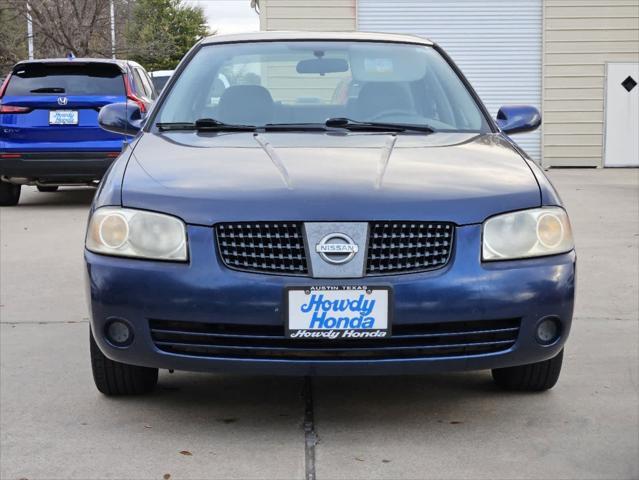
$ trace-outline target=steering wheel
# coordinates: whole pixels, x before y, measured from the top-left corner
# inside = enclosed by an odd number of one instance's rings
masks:
[[[409,112],[404,110],[396,109],[389,109],[391,110],[382,111],[370,118],[370,121],[376,121],[381,120],[386,117],[395,116],[415,116],[414,112]]]

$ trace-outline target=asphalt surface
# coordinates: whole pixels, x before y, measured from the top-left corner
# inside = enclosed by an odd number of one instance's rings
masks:
[[[304,443],[317,434],[314,467],[317,479],[603,478],[628,479],[639,478],[639,170],[552,170],[550,174],[565,201],[571,216],[578,246],[578,294],[575,318],[559,383],[552,391],[541,394],[508,394],[494,388],[487,372],[412,377],[320,378],[312,380],[312,398],[304,394],[304,378],[222,376],[161,371],[158,391],[147,397],[112,399],[101,396],[93,386],[89,365],[87,312],[83,282],[83,231],[93,190],[71,189],[45,194],[26,187],[19,207],[0,209],[0,479],[204,478],[235,479],[303,479],[307,474],[309,456]]]

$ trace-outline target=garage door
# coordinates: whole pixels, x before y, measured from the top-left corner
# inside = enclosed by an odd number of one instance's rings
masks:
[[[417,35],[429,38],[442,46],[462,70],[477,91],[493,117],[502,104],[534,104],[541,112],[542,45],[542,0],[532,0],[524,2],[501,0],[412,0],[358,0],[358,29],[364,31],[391,32]],[[513,138],[539,163],[541,156],[541,135],[539,130],[533,133],[517,135]]]

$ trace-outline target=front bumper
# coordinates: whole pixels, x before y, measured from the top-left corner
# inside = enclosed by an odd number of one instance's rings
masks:
[[[89,152],[37,152],[16,154],[7,152],[7,158],[0,158],[0,177],[4,177],[26,179],[43,183],[84,183],[101,179],[119,152],[113,151],[93,151]]]
[[[221,264],[216,254],[213,228],[189,226],[190,263],[184,264],[127,259],[99,255],[86,251],[88,293],[92,316],[91,327],[99,347],[110,359],[131,364],[178,370],[304,375],[416,374],[430,372],[488,369],[533,363],[553,357],[562,349],[571,328],[575,282],[575,253],[519,261],[480,263],[481,226],[473,225],[457,228],[455,249],[448,265],[443,269],[422,273],[332,281],[286,276],[273,276],[233,271]],[[519,334],[514,344],[503,350],[489,353],[401,358],[385,358],[382,354],[369,359],[286,359],[264,356],[237,358],[171,353],[159,348],[153,339],[149,322],[156,319],[213,324],[246,324],[283,327],[285,307],[283,303],[285,286],[330,285],[383,285],[391,288],[393,300],[392,315],[394,326],[454,322],[494,321],[500,319],[520,319]],[[125,319],[134,330],[133,343],[123,348],[113,346],[104,338],[105,325],[113,318]],[[556,316],[561,322],[562,336],[552,345],[541,345],[534,337],[538,321],[545,316]]]

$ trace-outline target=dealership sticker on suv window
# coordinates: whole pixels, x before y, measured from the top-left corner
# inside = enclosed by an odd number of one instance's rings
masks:
[[[347,286],[323,286],[320,287],[292,288],[287,290],[288,311],[286,334],[290,338],[317,340],[356,339],[365,339],[384,338],[390,336],[389,307],[389,289],[385,287]]]

